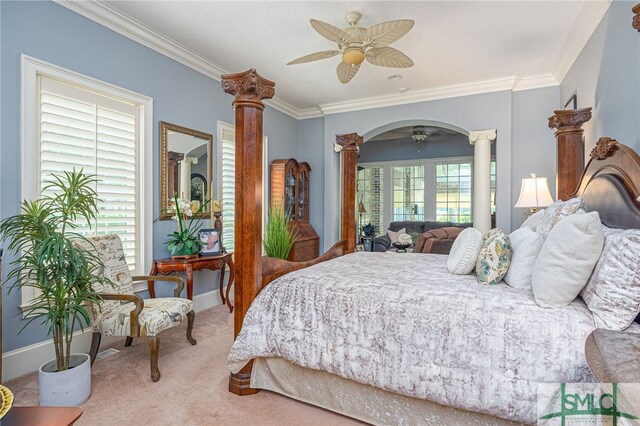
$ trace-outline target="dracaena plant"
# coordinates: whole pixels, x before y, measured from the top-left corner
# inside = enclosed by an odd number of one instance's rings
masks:
[[[295,228],[289,226],[288,220],[283,207],[272,206],[269,212],[269,216],[266,228],[265,237],[263,242],[264,252],[267,257],[273,257],[283,259],[287,259],[294,244],[298,238],[298,234]]]
[[[7,278],[10,285],[9,292],[26,287],[33,287],[36,291],[36,296],[25,310],[28,321],[20,331],[33,321],[40,320],[53,338],[58,372],[69,368],[71,345],[74,331],[77,325],[82,329],[90,323],[89,304],[97,304],[102,300],[92,287],[97,283],[113,285],[103,275],[104,265],[98,257],[77,243],[84,242],[86,247],[87,239],[76,231],[79,226],[87,225],[91,227],[97,216],[97,194],[94,189],[98,180],[92,175],[85,175],[81,169],[78,173],[75,169],[62,175],[53,175],[42,191],[43,195],[36,201],[22,201],[19,214],[6,218],[0,224],[0,238],[8,244],[8,248],[16,257],[11,263]]]
[[[193,211],[193,203],[178,197],[175,195],[170,205],[169,211],[173,213],[172,219],[176,220],[178,225],[178,229],[172,233],[167,235],[169,238],[166,242],[168,250],[174,255],[192,255],[200,252],[202,245],[198,237],[198,231],[202,225],[201,221],[195,221],[194,219],[198,214],[202,212],[210,200],[206,200],[201,203],[195,213]]]

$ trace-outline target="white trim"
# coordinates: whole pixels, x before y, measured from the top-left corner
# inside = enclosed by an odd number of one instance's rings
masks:
[[[397,94],[365,98],[348,101],[322,104],[317,107],[298,108],[278,97],[264,102],[269,106],[299,120],[331,114],[427,101],[506,90],[518,91],[559,85],[611,4],[612,0],[604,1],[584,2],[584,5],[556,61],[553,72],[519,77],[509,76],[489,80],[463,83],[413,91]],[[121,13],[104,3],[95,1],[53,0],[58,4],[67,8],[203,74],[219,81],[222,74],[227,74],[227,70],[133,19]]]
[[[563,45],[554,67],[553,74],[557,81],[561,82],[569,71],[593,33],[603,18],[614,0],[605,0],[603,1],[585,1],[581,10],[568,36]]]
[[[138,129],[143,133],[139,137],[142,142],[137,159],[139,186],[142,190],[138,202],[139,213],[137,226],[140,234],[139,246],[143,251],[139,267],[142,274],[150,270],[153,259],[153,230],[152,226],[153,202],[153,99],[149,97],[52,64],[23,54],[21,60],[21,198],[31,200],[37,197],[39,169],[39,151],[37,142],[38,90],[38,75],[59,80],[109,96],[120,99],[124,98],[137,105],[137,114],[141,124]],[[22,296],[21,308],[28,305],[35,295],[35,288],[25,287],[21,290]]]
[[[51,360],[55,353],[52,340],[47,340],[23,347],[12,351],[6,352],[2,355],[3,370],[2,382],[6,382],[22,375],[37,371],[42,364]],[[218,289],[217,289],[194,296],[194,311],[199,312],[222,304]],[[91,341],[91,328],[87,327],[84,332],[80,331],[75,332],[72,344],[72,351],[77,352],[88,353]],[[101,344],[102,347],[124,340],[124,337],[103,336]]]

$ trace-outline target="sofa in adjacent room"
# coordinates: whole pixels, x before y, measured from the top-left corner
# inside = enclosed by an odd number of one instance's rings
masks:
[[[464,228],[471,227],[473,223],[457,223],[446,221],[396,221],[389,224],[389,231],[397,232],[404,229],[407,234],[417,234],[419,235],[414,252],[431,253],[448,254],[453,242],[458,235]],[[393,248],[390,238],[386,232],[384,235],[377,237],[373,240],[373,251],[383,252]],[[438,232],[430,232],[435,230],[443,230]]]

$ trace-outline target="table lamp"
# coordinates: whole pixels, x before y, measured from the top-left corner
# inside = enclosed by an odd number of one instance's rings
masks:
[[[528,208],[528,215],[531,215],[536,212],[538,208],[550,206],[554,201],[550,194],[547,177],[537,177],[535,173],[531,173],[531,177],[522,179],[521,191],[517,202],[514,207],[519,208]]]

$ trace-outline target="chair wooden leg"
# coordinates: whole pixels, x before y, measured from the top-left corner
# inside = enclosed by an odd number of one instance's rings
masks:
[[[196,345],[197,341],[192,337],[192,333],[195,317],[195,313],[192,309],[187,315],[188,322],[187,329],[187,339],[192,345]]]
[[[101,333],[99,332],[93,332],[92,335],[92,340],[90,350],[90,357],[91,365],[93,365],[95,361],[100,345],[101,339]]]
[[[161,374],[158,368],[158,357],[159,345],[160,341],[158,336],[150,336],[148,338],[150,349],[150,355],[151,377],[153,382],[157,382],[160,380]]]
[[[125,345],[123,346],[128,347],[130,347],[132,343],[133,339],[132,337],[128,336],[126,338]]]

